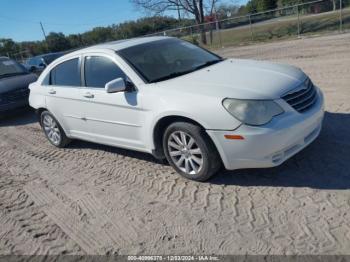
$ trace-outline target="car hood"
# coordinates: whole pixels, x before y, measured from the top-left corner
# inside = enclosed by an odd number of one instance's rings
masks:
[[[36,81],[37,80],[37,76],[34,74],[27,74],[23,75],[19,75],[10,77],[3,78],[0,78],[0,94],[15,90],[24,88],[28,88],[29,84]]]
[[[220,63],[214,65],[182,76],[155,84],[161,88],[172,89],[182,93],[187,92],[198,94],[220,97],[224,98],[227,97],[241,99],[277,99],[287,92],[301,84],[307,77],[300,69],[293,66],[274,63],[250,60],[236,59],[227,59]]]

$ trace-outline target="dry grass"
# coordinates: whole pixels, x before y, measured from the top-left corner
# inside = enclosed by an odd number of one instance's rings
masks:
[[[219,31],[213,31],[212,35],[213,35],[212,41],[210,41],[210,34],[207,33],[208,44],[204,47],[211,49],[216,49],[221,47],[238,46],[263,42],[270,42],[274,41],[298,38],[298,20],[297,16],[287,16],[285,17],[281,17],[253,24],[252,25],[252,32],[249,25],[249,24],[228,29],[224,29]],[[301,36],[319,34],[326,34],[326,33],[339,31],[339,11],[329,12],[313,15],[300,15],[300,32]],[[350,29],[350,8],[345,8],[343,11],[343,30],[347,30]],[[191,40],[191,37],[185,36],[185,40]],[[199,35],[195,35],[194,38],[199,39]],[[238,22],[242,23],[242,21],[236,21],[238,26]]]

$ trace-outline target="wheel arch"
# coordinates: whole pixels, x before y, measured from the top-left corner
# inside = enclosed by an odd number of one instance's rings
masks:
[[[57,117],[48,109],[44,107],[39,107],[39,108],[35,110],[35,111],[37,115],[40,126],[41,126],[41,116],[42,112],[47,111],[52,115],[59,124],[61,128],[62,128],[66,135],[70,133],[67,132],[67,130],[63,124],[62,126],[62,123],[58,121]]]
[[[41,116],[42,112],[47,111],[49,110],[45,109],[47,108],[41,107],[35,110],[39,124],[41,125]]]
[[[152,153],[156,158],[160,159],[164,159],[165,155],[163,151],[163,135],[165,131],[166,128],[173,123],[178,122],[184,122],[191,123],[198,126],[204,131],[206,130],[204,126],[204,125],[197,121],[192,119],[192,118],[180,115],[169,115],[161,117],[154,126],[152,136],[152,140],[154,147],[154,151],[153,149]],[[212,142],[216,149],[216,146],[214,142],[210,137],[208,134],[207,137]]]

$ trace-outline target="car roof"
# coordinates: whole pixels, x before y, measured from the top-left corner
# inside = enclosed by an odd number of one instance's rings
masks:
[[[86,51],[90,51],[98,49],[107,49],[116,51],[130,47],[138,45],[155,41],[169,39],[173,37],[159,36],[152,36],[150,37],[141,37],[128,39],[109,42],[92,46],[75,51],[72,53],[83,53]]]
[[[109,42],[101,44],[94,45],[89,47],[82,48],[71,52],[69,52],[59,58],[55,60],[56,62],[52,64],[49,65],[45,70],[50,70],[59,63],[63,62],[75,56],[79,56],[87,52],[96,52],[104,50],[115,51],[121,50],[130,47],[146,43],[162,40],[170,39],[174,39],[174,37],[162,36],[150,36],[148,37],[141,37],[128,39]],[[45,74],[44,70],[44,73],[40,75],[39,81],[43,81],[42,80]]]

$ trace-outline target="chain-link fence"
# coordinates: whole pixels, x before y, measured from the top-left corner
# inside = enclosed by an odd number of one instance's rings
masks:
[[[215,48],[228,46],[243,45],[255,42],[263,42],[289,38],[296,38],[305,35],[316,34],[320,34],[328,32],[343,32],[350,29],[350,0],[317,0],[310,2],[276,9],[263,12],[240,16],[203,24],[179,28],[158,32],[151,35],[163,35],[179,37],[197,44],[203,45],[210,48]]]

